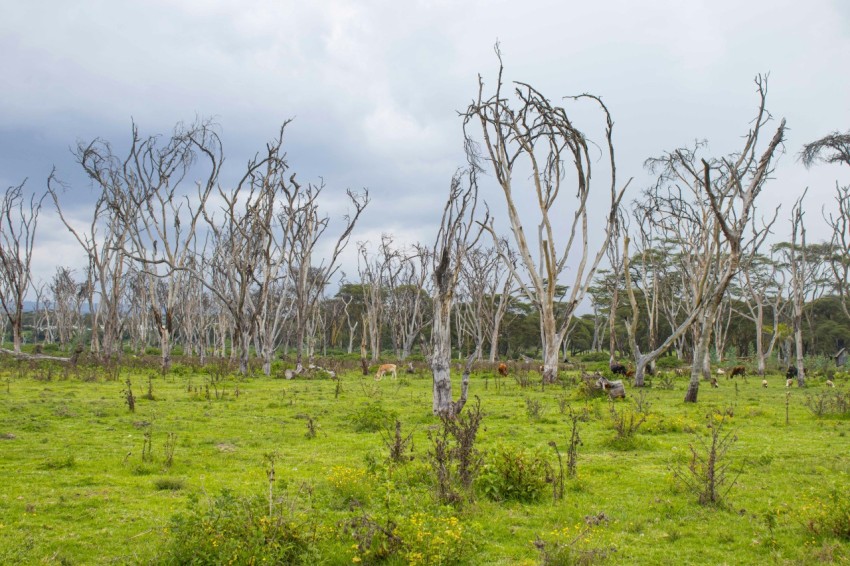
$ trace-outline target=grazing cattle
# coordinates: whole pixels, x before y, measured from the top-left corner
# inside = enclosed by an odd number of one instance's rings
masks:
[[[729,376],[730,379],[735,377],[739,375],[743,377],[745,376],[746,368],[743,366],[736,366],[731,369]]]
[[[796,366],[789,366],[786,372],[786,379],[796,378],[798,375],[798,370]]]
[[[787,378],[786,381],[786,388],[788,388],[792,386],[794,381],[793,378]]]
[[[625,365],[616,362],[609,364],[610,371],[614,374],[618,374],[626,376],[627,372],[627,369]]]
[[[376,381],[380,381],[386,373],[390,373],[393,379],[397,379],[397,366],[394,364],[382,364],[379,368],[375,378]]]
[[[502,376],[507,376],[508,374],[508,368],[506,364],[501,362],[498,366],[498,373]]]
[[[830,380],[826,380],[825,384],[826,384],[827,387],[834,387],[834,383]]]
[[[719,376],[725,375],[726,371],[722,369],[724,368],[718,368],[716,371],[717,375],[721,375]]]
[[[718,388],[719,386],[717,380],[717,379],[712,377],[710,382],[712,387],[714,388]]]
[[[762,385],[765,389],[766,388],[768,387],[768,383],[766,379],[763,379],[762,381]]]

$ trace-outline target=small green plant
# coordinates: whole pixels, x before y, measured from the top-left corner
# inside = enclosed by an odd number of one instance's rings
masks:
[[[317,424],[315,419],[311,416],[307,415],[305,417],[307,429],[306,434],[305,432],[307,438],[311,439],[316,437],[317,429]]]
[[[612,427],[616,433],[616,440],[622,440],[632,438],[640,427],[647,419],[647,415],[641,412],[624,408],[618,411],[615,403],[612,400],[609,404],[609,410],[611,418]]]
[[[599,517],[605,514],[586,517],[584,525],[578,524],[573,527],[567,526],[553,530],[545,539],[539,537],[532,543],[539,553],[541,566],[588,566],[606,561],[616,550],[615,546],[599,547],[592,547],[594,532],[608,520],[597,522]]]
[[[263,496],[237,496],[225,490],[213,498],[201,500],[194,494],[190,495],[188,512],[174,516],[169,526],[164,547],[156,562],[172,564],[249,564],[256,563],[289,564],[310,563],[311,550],[316,540],[316,530],[308,514],[283,515],[276,506],[269,515]]]
[[[529,418],[533,420],[539,420],[543,412],[543,407],[542,403],[540,399],[532,398],[529,397],[525,399],[526,408],[526,412]]]
[[[66,455],[48,459],[41,464],[40,468],[44,470],[56,470],[72,468],[76,465],[76,460],[74,455]]]
[[[132,387],[131,382],[128,377],[125,383],[126,386],[124,390],[122,390],[122,396],[130,412],[135,412],[135,403],[136,399],[132,391]]]
[[[547,489],[547,482],[551,477],[551,467],[543,454],[536,450],[529,450],[514,446],[502,445],[493,452],[483,465],[477,481],[478,488],[487,498],[496,501],[512,500],[523,502],[539,501]]]
[[[397,413],[393,411],[385,409],[380,401],[367,403],[356,410],[352,413],[351,421],[355,431],[360,432],[375,432],[385,430],[397,417]]]
[[[177,491],[182,490],[185,486],[185,480],[179,478],[163,477],[155,480],[154,485],[155,488],[160,491]]]
[[[716,505],[726,497],[743,470],[743,466],[735,473],[727,459],[729,449],[738,440],[732,431],[723,432],[732,411],[728,409],[724,411],[715,410],[707,415],[709,438],[697,437],[699,448],[694,442],[689,445],[691,457],[687,468],[678,467],[672,468],[673,475],[689,490],[697,495],[699,503],[703,505]]]
[[[573,411],[572,407],[569,407],[570,436],[568,441],[567,464],[567,476],[571,478],[575,477],[577,473],[578,447],[582,444],[579,432],[579,426],[578,424],[581,419],[581,415]]]
[[[393,433],[388,429],[381,432],[382,441],[389,452],[389,461],[396,463],[401,463],[413,460],[414,457],[412,453],[413,449],[412,442],[413,431],[406,436],[403,436],[401,430],[401,422],[396,419]]]
[[[807,394],[804,403],[809,410],[813,415],[818,417],[831,416],[837,416],[841,417],[850,415],[850,394],[836,388],[827,390],[813,394]]]
[[[812,503],[804,507],[806,529],[814,536],[819,537],[834,537],[846,541],[850,541],[850,499],[848,499],[846,486],[842,489],[834,488],[825,499],[817,499]]]
[[[164,454],[165,452],[164,465],[167,467],[171,467],[173,463],[174,452],[175,452],[177,436],[176,433],[169,432],[164,443]]]
[[[143,397],[145,399],[153,401],[155,399],[153,391],[153,384],[152,377],[148,376],[147,392],[146,393]]]

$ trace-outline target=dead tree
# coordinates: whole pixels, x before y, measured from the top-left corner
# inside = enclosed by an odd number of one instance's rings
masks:
[[[358,242],[358,272],[360,277],[364,308],[361,332],[365,333],[368,339],[367,343],[371,351],[371,359],[373,363],[379,361],[381,350],[382,336],[386,307],[387,272],[391,267],[395,257],[398,252],[392,248],[392,238],[388,235],[382,233],[380,245],[373,255],[369,252],[369,246],[367,242]]]
[[[656,223],[656,229],[679,246],[680,268],[688,280],[683,290],[689,292],[692,302],[691,312],[660,346],[647,355],[652,360],[664,351],[682,334],[691,328],[695,328],[694,362],[685,402],[696,402],[700,380],[704,375],[712,328],[719,306],[730,283],[744,258],[757,252],[775,218],[760,221],[757,229],[754,217],[756,201],[772,171],[774,157],[784,138],[785,124],[783,119],[765,149],[759,149],[759,135],[771,117],[765,107],[767,88],[766,78],[760,76],[755,79],[759,97],[757,113],[740,152],[718,159],[700,158],[701,143],[693,149],[679,149],[647,162],[651,171],[659,173],[659,183],[646,194],[646,201],[642,206],[647,220]]]
[[[18,185],[7,188],[0,205],[0,304],[12,329],[14,353],[21,354],[24,300],[32,282],[31,264],[38,220],[43,198],[37,198],[34,194],[27,200],[24,194],[25,181]]]
[[[833,283],[837,289],[845,316],[850,317],[850,255],[848,251],[850,247],[850,186],[836,187],[836,194],[835,199],[838,208],[837,212],[825,215],[827,222],[832,230],[830,241],[830,252],[828,256],[828,263],[833,276]]]
[[[586,94],[570,98],[595,103],[602,112],[606,122],[606,167],[611,178],[610,199],[603,224],[603,238],[595,255],[589,251],[589,218],[587,204],[591,189],[591,164],[598,161],[589,154],[589,142],[584,133],[577,129],[564,109],[554,105],[536,89],[525,83],[514,83],[515,104],[503,95],[501,53],[496,45],[500,66],[494,95],[485,99],[483,79],[479,76],[478,96],[463,115],[466,144],[473,154],[479,150],[470,128],[473,123],[480,123],[483,152],[504,195],[511,229],[525,276],[515,271],[506,258],[505,264],[520,284],[521,291],[540,313],[541,335],[543,350],[543,381],[549,383],[557,380],[560,347],[574,312],[583,299],[609,243],[619,204],[625,188],[617,189],[611,116],[599,97]],[[532,251],[533,242],[526,233],[525,225],[530,219],[521,217],[517,204],[519,199],[533,199],[537,204],[537,253]],[[569,190],[569,174],[573,175],[575,199],[559,199],[561,193]],[[554,224],[566,227],[566,242],[556,244],[556,232],[560,232]],[[566,285],[560,281],[569,266],[574,274],[570,283]],[[486,227],[497,246],[502,246],[491,223]],[[559,290],[565,291],[569,296],[561,296]]]
[[[82,326],[81,304],[83,299],[80,286],[74,280],[70,269],[63,267],[58,267],[49,285],[49,289],[53,297],[54,317],[60,348],[64,350]]]
[[[786,248],[790,265],[791,281],[791,300],[793,315],[793,326],[796,360],[796,376],[799,387],[805,386],[805,374],[802,329],[803,309],[805,305],[805,295],[806,279],[810,276],[807,268],[806,233],[804,222],[803,200],[805,196],[805,190],[803,194],[796,202],[791,212],[791,246]]]
[[[469,249],[475,245],[481,234],[486,218],[476,229],[475,216],[478,198],[477,173],[475,167],[454,174],[451,183],[449,196],[443,211],[440,227],[430,256],[433,263],[432,275],[434,283],[432,300],[434,311],[431,338],[432,351],[429,359],[433,377],[433,414],[454,416],[460,413],[466,403],[471,366],[482,344],[467,358],[461,384],[461,395],[457,401],[453,401],[451,374],[451,320],[460,270]]]
[[[319,199],[325,183],[303,187],[296,182],[293,175],[288,184],[282,188],[285,196],[284,209],[292,214],[293,229],[287,232],[291,237],[287,243],[291,252],[288,264],[293,283],[294,305],[296,324],[296,362],[299,366],[302,362],[302,351],[306,330],[310,317],[315,315],[318,302],[325,288],[338,269],[340,255],[348,245],[352,233],[356,224],[369,201],[368,190],[361,193],[347,190],[351,212],[344,216],[340,232],[330,249],[329,256],[313,266],[313,257],[315,249],[328,227],[330,218],[319,214]]]
[[[160,136],[141,137],[137,124],[132,123],[132,141],[126,158],[116,158],[108,144],[89,145],[87,162],[92,177],[109,180],[109,190],[105,192],[110,210],[126,228],[126,238],[122,252],[138,264],[148,286],[148,305],[159,340],[162,371],[170,368],[173,337],[176,331],[175,314],[188,273],[185,267],[194,255],[195,237],[204,207],[217,183],[223,156],[222,146],[217,132],[211,121],[199,121],[190,125],[178,124],[170,137],[163,142]],[[184,181],[190,172],[197,177],[194,190],[187,190]]]
[[[736,276],[741,280],[739,303],[745,306],[746,310],[736,308],[736,313],[753,322],[755,329],[755,344],[758,375],[763,378],[766,368],[766,359],[770,357],[779,335],[779,323],[786,304],[783,291],[785,287],[784,271],[780,269],[776,261],[761,254],[749,259]],[[766,311],[770,312],[771,319],[769,332],[765,328]],[[771,337],[765,348],[764,336],[769,333]]]
[[[512,278],[508,271],[507,277],[498,248],[478,246],[469,250],[461,268],[459,283],[465,301],[457,305],[464,333],[471,338],[473,344],[490,341],[490,360],[494,362],[498,345],[499,327],[510,303]],[[483,354],[483,347],[478,355],[479,361]]]
[[[85,291],[91,315],[91,352],[107,360],[120,351],[124,315],[121,303],[126,283],[127,259],[124,251],[128,248],[130,227],[113,205],[126,191],[126,180],[123,176],[123,162],[113,152],[107,141],[96,139],[89,143],[79,143],[74,155],[94,186],[100,193],[91,211],[91,219],[86,229],[79,228],[74,221],[66,216],[60,204],[60,196],[66,188],[53,171],[48,179],[48,190],[62,222],[87,254],[88,261]]]
[[[400,250],[397,256],[398,267],[389,269],[387,283],[387,314],[397,360],[404,361],[409,357],[420,333],[431,322],[428,302],[430,273],[427,266],[430,262],[429,251],[423,246],[415,244],[411,250]]]

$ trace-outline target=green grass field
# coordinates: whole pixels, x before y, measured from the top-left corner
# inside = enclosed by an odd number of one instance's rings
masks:
[[[426,372],[377,383],[350,370],[333,379],[226,378],[207,394],[208,373],[179,365],[166,377],[143,367],[122,370],[117,381],[93,369],[70,372],[5,361],[0,390],[0,564],[107,564],[187,562],[186,547],[199,563],[251,563],[239,550],[263,537],[269,520],[286,530],[301,562],[315,564],[390,563],[535,564],[784,564],[847,563],[850,558],[850,445],[848,416],[816,415],[807,404],[825,392],[846,395],[847,381],[838,380],[833,391],[815,380],[805,389],[792,388],[787,403],[783,377],[769,376],[767,389],[755,378],[722,381],[719,388],[702,387],[698,405],[683,404],[685,377],[673,380],[673,389],[647,388],[638,411],[636,390],[614,404],[619,413],[646,419],[631,437],[617,440],[607,398],[584,399],[576,385],[541,389],[538,382],[522,388],[512,377],[498,379],[488,370],[473,374],[469,394],[479,397],[483,417],[475,445],[484,459],[480,477],[455,505],[439,502],[436,495],[431,436],[438,436],[440,421],[431,415],[431,378]],[[718,417],[707,418],[714,410],[727,415],[722,424],[734,437],[719,465],[728,465],[727,480],[738,478],[719,505],[700,505],[697,493],[675,477],[674,469],[687,476],[692,446],[700,453]],[[559,470],[554,444],[565,459],[571,431],[568,407],[581,417],[576,478],[565,478],[563,498],[552,498]],[[518,475],[500,481],[526,487],[529,501],[489,499],[499,453],[513,459]],[[412,461],[390,464],[386,432],[362,430],[398,418],[403,436],[412,433]],[[215,522],[254,498],[248,513],[253,523],[244,539],[233,541]],[[130,379],[136,399],[134,413],[126,405],[126,379]],[[269,465],[273,459],[275,472],[269,513]],[[154,400],[144,398],[151,380]],[[184,555],[175,550],[181,536]]]

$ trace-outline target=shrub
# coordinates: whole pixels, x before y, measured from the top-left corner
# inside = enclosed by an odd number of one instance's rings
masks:
[[[548,482],[552,476],[552,469],[543,453],[537,450],[528,450],[513,446],[499,446],[482,467],[477,484],[481,492],[488,498],[495,501],[512,500],[523,502],[531,502],[540,500],[546,491]]]
[[[398,416],[396,412],[385,409],[380,401],[366,404],[354,411],[351,417],[351,421],[355,430],[359,432],[372,432],[381,431],[391,426]]]
[[[344,466],[333,466],[327,476],[327,480],[333,493],[340,499],[341,507],[346,507],[353,504],[361,505],[367,502],[369,493],[365,470],[357,469]]]
[[[813,415],[818,417],[829,416],[846,416],[850,415],[850,394],[836,388],[820,392],[813,395],[807,395],[804,403]]]
[[[185,481],[181,478],[162,477],[155,480],[154,486],[157,490],[164,491],[179,491],[185,487]]]
[[[814,535],[819,537],[824,536],[836,537],[845,541],[850,541],[850,499],[846,496],[846,488],[842,490],[834,489],[825,500],[817,500],[811,505],[804,506],[803,510],[806,517],[806,528]]]
[[[64,456],[48,459],[41,464],[40,468],[44,470],[55,470],[73,468],[76,464],[75,456],[71,455]]]
[[[167,531],[168,539],[162,554],[156,558],[158,563],[181,564],[216,564],[235,563],[239,564],[260,563],[287,564],[310,563],[308,555],[315,540],[315,530],[306,517],[284,517],[276,513],[270,517],[267,501],[262,497],[238,497],[226,490],[210,500],[202,501],[195,496],[190,497],[188,513],[174,516]]]

